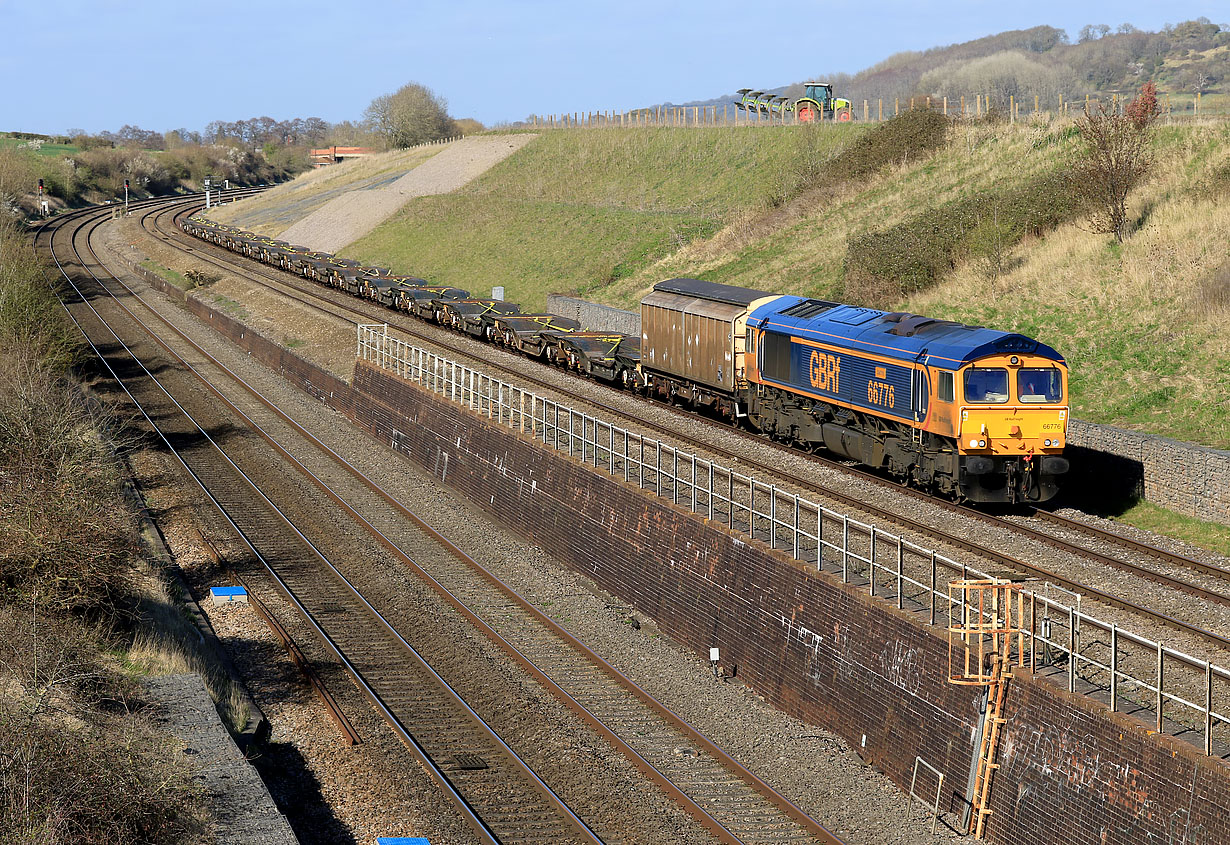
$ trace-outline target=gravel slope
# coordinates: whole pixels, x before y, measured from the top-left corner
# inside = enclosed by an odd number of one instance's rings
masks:
[[[535,138],[532,133],[500,136],[466,138],[452,143],[439,153],[390,184],[348,192],[334,199],[285,230],[280,239],[319,250],[336,253],[343,247],[365,235],[415,197],[447,193],[460,188]]]

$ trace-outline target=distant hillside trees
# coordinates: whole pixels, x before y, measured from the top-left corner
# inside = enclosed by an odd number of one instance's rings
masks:
[[[318,117],[300,118],[278,121],[266,116],[231,122],[215,120],[207,124],[202,139],[207,143],[216,143],[232,140],[252,149],[271,143],[278,146],[318,146],[324,143],[331,128],[329,123]]]
[[[1053,109],[1059,92],[1053,88],[1061,84],[1066,99],[1073,100],[1088,94],[1098,97],[1119,91],[1134,89],[1150,78],[1167,90],[1185,90],[1193,93],[1216,91],[1230,73],[1222,47],[1230,44],[1230,32],[1204,18],[1164,27],[1161,32],[1145,32],[1126,22],[1113,29],[1107,24],[1090,24],[1077,31],[1077,43],[1070,43],[1065,31],[1047,26],[1007,32],[944,47],[898,53],[853,76],[839,93],[852,99],[891,102],[896,98],[973,96],[993,88],[1003,91],[1013,83],[1040,84],[1043,90],[1020,90],[1020,96],[1031,98],[1036,94]],[[1016,73],[1007,67],[1006,55],[1019,55]]]
[[[947,97],[954,103],[961,97],[972,97],[979,93],[987,96],[990,102],[1000,108],[1007,108],[1011,96],[1019,102],[1026,97],[1040,96],[1041,101],[1049,104],[1057,101],[1059,95],[1068,93],[1074,85],[1073,75],[1067,68],[1048,65],[1020,51],[1006,51],[975,60],[950,62],[924,74],[919,81],[920,88],[937,97]]]
[[[457,134],[456,124],[447,112],[447,101],[423,85],[411,82],[391,94],[382,95],[372,100],[365,113],[365,118],[375,131],[385,142],[389,148],[405,148]]]

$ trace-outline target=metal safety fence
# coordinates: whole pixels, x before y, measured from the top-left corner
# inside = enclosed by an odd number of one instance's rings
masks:
[[[577,460],[784,553],[900,608],[923,614],[932,625],[949,626],[949,620],[968,617],[972,609],[958,606],[948,593],[948,582],[995,577],[885,530],[826,507],[747,474],[575,409],[389,335],[387,324],[358,325],[357,357]],[[1051,584],[1035,583],[1027,591],[1024,644],[1012,660],[1079,692],[1099,698],[1116,711],[1129,713],[1163,731],[1196,739],[1206,754],[1223,753],[1230,729],[1230,671],[1081,611],[1080,596]]]

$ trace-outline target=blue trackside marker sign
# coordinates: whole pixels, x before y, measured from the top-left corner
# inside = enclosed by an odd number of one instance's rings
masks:
[[[215,600],[226,601],[234,601],[247,596],[247,591],[242,586],[229,586],[227,587],[213,587],[210,591],[212,596]]]
[[[420,837],[377,837],[377,845],[429,845],[428,839]]]

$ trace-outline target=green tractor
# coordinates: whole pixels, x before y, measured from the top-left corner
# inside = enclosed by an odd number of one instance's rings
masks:
[[[738,89],[742,99],[735,102],[736,107],[770,117],[794,112],[798,122],[807,123],[823,120],[827,116],[836,121],[847,122],[854,116],[850,100],[833,97],[831,83],[806,82],[804,96],[792,100],[788,97],[771,95],[752,89]]]

